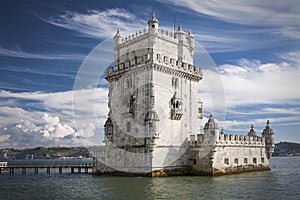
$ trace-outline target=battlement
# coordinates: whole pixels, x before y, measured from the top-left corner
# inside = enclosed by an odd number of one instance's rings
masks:
[[[148,53],[142,56],[137,57],[134,59],[128,60],[117,65],[110,67],[108,67],[105,71],[105,76],[107,80],[111,77],[120,75],[130,70],[137,69],[141,69],[144,67],[151,67],[156,69],[157,70],[162,70],[176,73],[176,72],[181,74],[192,75],[194,79],[201,80],[203,75],[202,72],[201,68],[195,66],[191,64],[174,59],[176,58],[171,58],[167,56],[164,56],[160,54],[156,54],[156,56],[152,56],[154,55]],[[154,65],[148,64],[149,62],[153,64],[153,63],[157,63],[159,65]]]
[[[114,44],[117,46],[122,47],[128,44],[136,41],[137,40],[143,39],[148,37],[148,31],[145,27],[145,29],[139,31],[134,34],[129,35],[124,37],[124,39],[121,35],[120,38],[120,39],[118,44]]]
[[[237,135],[220,133],[215,144],[211,144],[213,145],[220,146],[255,146],[264,147],[265,145],[265,138],[263,137],[255,136]],[[198,134],[195,136],[196,135],[191,135],[190,138],[190,144],[196,146],[206,144],[210,144],[208,140],[205,138],[203,134]]]
[[[184,45],[189,45],[195,43],[193,42],[194,36],[190,33],[186,34],[184,31],[176,32],[166,29],[162,29],[160,28],[156,31],[158,32],[152,32],[145,28],[141,30],[135,33],[125,36],[126,37],[118,36],[120,37],[117,44],[115,44],[115,46],[120,48],[137,41],[142,40],[146,38],[148,39],[149,36],[154,35],[159,38],[167,41],[173,43],[178,44],[179,41],[182,40]],[[180,33],[180,38],[179,36]]]

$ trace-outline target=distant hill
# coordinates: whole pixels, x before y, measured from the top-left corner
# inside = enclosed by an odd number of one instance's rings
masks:
[[[275,144],[275,150],[273,154],[273,156],[300,156],[300,144],[298,143],[285,142],[281,142],[277,144]]]
[[[24,159],[28,158],[29,159],[33,157],[35,159],[50,159],[62,157],[80,157],[87,158],[92,157],[86,147],[52,147],[48,148],[44,147],[36,147],[38,148],[28,149],[21,149],[23,150],[9,148],[0,150],[0,158],[1,160],[6,159]]]

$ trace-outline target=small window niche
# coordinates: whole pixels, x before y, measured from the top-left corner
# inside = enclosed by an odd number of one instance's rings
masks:
[[[171,119],[174,120],[180,120],[183,114],[182,111],[182,103],[181,99],[180,99],[176,96],[176,92],[175,92],[173,97],[172,97],[170,102],[171,104]]]
[[[229,158],[224,158],[224,164],[229,165]]]
[[[235,158],[234,161],[235,164],[239,164],[238,158]]]
[[[253,163],[256,164],[257,164],[257,158],[255,158],[257,157],[253,158]]]

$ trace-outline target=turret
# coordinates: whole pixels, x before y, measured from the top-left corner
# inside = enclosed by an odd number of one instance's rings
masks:
[[[211,144],[215,144],[218,140],[219,142],[219,133],[220,135],[218,125],[215,121],[212,114],[211,113],[210,118],[206,124],[205,123],[204,130],[204,138]]]
[[[107,145],[108,144],[107,141],[113,142],[113,123],[110,117],[111,116],[109,116],[106,121],[104,126],[104,130],[105,134],[104,141]]]
[[[190,29],[189,29],[187,37],[188,44],[189,46],[189,51],[190,51],[192,58],[194,55],[194,48],[195,50],[194,38],[193,34],[192,34]]]
[[[123,39],[119,31],[120,30],[118,30],[113,39],[114,39],[114,49],[115,61],[116,63],[114,64],[118,64],[119,63],[120,53],[119,46],[122,42]]]
[[[118,46],[122,41],[122,37],[118,29],[117,32],[114,37],[114,46]]]
[[[251,137],[256,136],[257,136],[255,130],[254,131],[254,126],[252,123],[250,131],[248,132],[248,136],[253,136]]]
[[[148,22],[148,27],[150,32],[156,32],[158,31],[159,23],[159,22],[156,17],[154,11],[152,17]]]
[[[274,134],[275,134],[273,130],[270,126],[270,124],[269,120],[267,120],[267,124],[265,128],[262,133],[262,135],[265,139],[266,148],[267,152],[268,159],[270,159],[271,156],[274,151],[275,147],[274,138]]]

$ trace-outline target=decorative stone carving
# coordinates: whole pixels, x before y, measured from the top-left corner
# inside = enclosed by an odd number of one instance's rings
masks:
[[[172,96],[171,101],[171,119],[174,120],[180,120],[183,114],[182,111],[182,103],[181,99],[177,98],[176,93],[175,91],[173,98]]]

